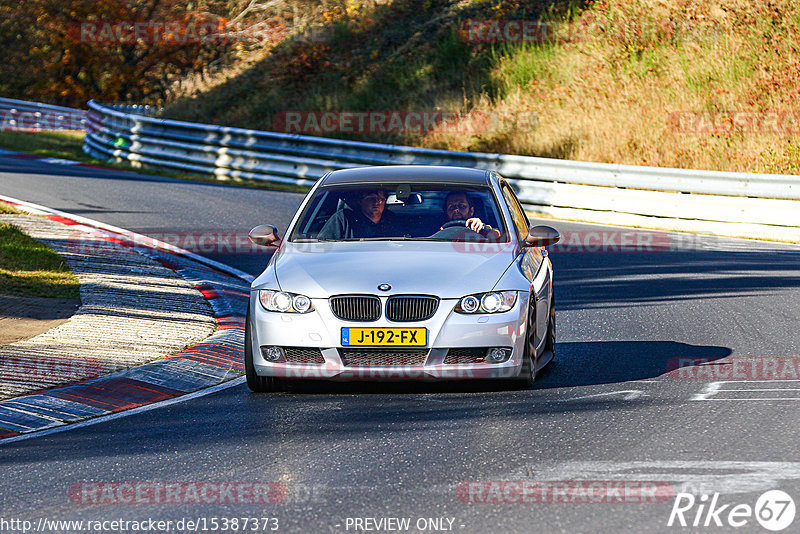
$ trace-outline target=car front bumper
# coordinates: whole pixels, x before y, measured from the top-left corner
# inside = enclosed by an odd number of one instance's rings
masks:
[[[355,323],[342,320],[333,315],[326,299],[312,299],[315,310],[306,314],[291,314],[265,311],[261,306],[255,291],[250,300],[253,335],[253,363],[257,375],[301,379],[401,381],[406,380],[458,380],[514,378],[519,376],[522,367],[526,334],[527,292],[519,292],[516,304],[510,311],[496,314],[466,315],[453,312],[457,299],[442,299],[435,314],[430,320],[411,323],[395,323],[384,319],[367,323]],[[341,343],[341,329],[347,327],[426,328],[428,332],[428,345],[418,348],[427,351],[423,365],[346,365],[341,356],[340,349],[354,349],[363,347],[343,347]],[[325,364],[273,363],[263,359],[260,348],[268,346],[316,348],[320,350]],[[450,348],[512,348],[512,354],[508,361],[498,364],[482,363],[444,363]]]

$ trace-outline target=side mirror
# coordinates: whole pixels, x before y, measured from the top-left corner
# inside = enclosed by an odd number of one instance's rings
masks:
[[[277,228],[271,225],[259,225],[251,230],[248,235],[251,242],[257,245],[264,246],[279,246],[281,239],[278,235]]]
[[[549,226],[539,225],[539,226],[530,227],[528,236],[524,240],[523,246],[534,247],[543,247],[555,244],[560,240],[560,235],[557,230]]]

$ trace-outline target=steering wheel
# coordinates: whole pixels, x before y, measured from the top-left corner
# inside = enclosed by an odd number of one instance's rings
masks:
[[[466,220],[452,220],[442,225],[441,229],[430,236],[431,238],[454,241],[484,241],[487,239],[479,233],[472,230],[466,226]]]
[[[452,220],[447,222],[441,226],[441,229],[445,229],[447,228],[459,226],[462,227],[466,227],[466,223],[467,221],[463,219],[458,219],[456,220]]]

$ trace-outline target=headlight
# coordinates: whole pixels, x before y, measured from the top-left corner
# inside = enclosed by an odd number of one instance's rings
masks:
[[[259,299],[264,309],[270,311],[288,313],[308,313],[314,309],[308,296],[272,290],[259,290]]]
[[[456,312],[464,314],[485,314],[500,313],[508,311],[515,305],[517,295],[517,291],[500,291],[498,292],[491,292],[466,296],[460,299],[455,308]]]

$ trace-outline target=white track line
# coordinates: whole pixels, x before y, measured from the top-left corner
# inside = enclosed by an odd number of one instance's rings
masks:
[[[791,391],[800,393],[800,381],[796,380],[741,380],[739,381],[722,381],[712,382],[708,384],[703,392],[692,396],[691,401],[796,401],[800,401],[800,396],[796,397],[739,397],[715,398],[717,394],[726,392],[733,393],[784,391]],[[785,382],[798,384],[798,388],[775,388],[771,387],[757,388],[722,388],[726,385],[735,385],[740,384],[744,385],[761,384],[768,386],[781,382]]]
[[[558,402],[568,402],[587,399],[595,398],[618,395],[624,395],[622,399],[627,401],[634,400],[646,395],[640,390],[621,390],[619,391],[608,392],[564,399],[559,399]]]

